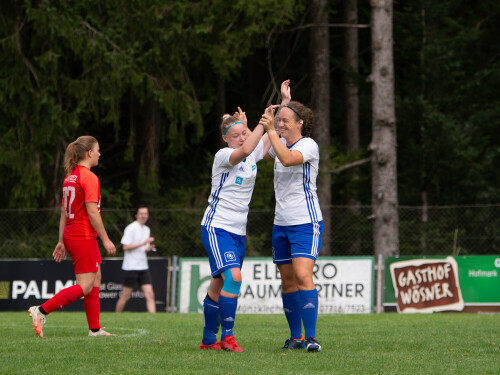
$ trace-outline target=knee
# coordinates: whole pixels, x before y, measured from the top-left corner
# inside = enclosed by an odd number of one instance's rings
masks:
[[[223,272],[224,278],[224,285],[222,289],[222,291],[223,291],[230,294],[238,295],[241,287],[242,281],[241,273],[236,271],[234,276],[230,269],[229,269]]]
[[[312,276],[306,272],[303,273],[299,272],[296,276],[296,282],[299,289],[311,289],[311,287],[314,287],[314,284]]]
[[[84,295],[87,295],[92,292],[93,288],[93,284],[89,283],[82,283],[84,284],[79,284],[82,289]]]
[[[149,300],[154,300],[155,296],[154,298],[154,292],[153,290],[149,290],[145,292],[145,298]]]

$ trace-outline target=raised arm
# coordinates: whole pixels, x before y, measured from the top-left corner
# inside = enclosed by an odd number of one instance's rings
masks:
[[[239,163],[253,152],[257,146],[264,133],[264,129],[262,125],[258,124],[252,132],[247,127],[247,131],[251,133],[250,134],[241,147],[240,147],[232,152],[229,161],[232,166],[236,165]],[[235,117],[236,117],[240,120],[247,126],[247,120],[246,117],[245,112],[242,111],[240,107],[238,107],[238,113],[235,113]]]
[[[288,79],[284,81],[283,81],[281,85],[281,94],[282,98],[281,105],[285,105],[289,103],[291,100],[291,90],[289,84],[290,84],[290,80]]]

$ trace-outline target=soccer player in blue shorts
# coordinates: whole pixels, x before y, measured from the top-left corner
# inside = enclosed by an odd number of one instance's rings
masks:
[[[313,269],[320,249],[323,229],[322,215],[319,205],[316,185],[319,163],[319,146],[310,136],[313,124],[313,115],[311,110],[299,102],[290,100],[288,83],[281,87],[283,98],[288,94],[277,114],[277,123],[275,129],[274,118],[271,111],[266,111],[259,123],[263,125],[269,137],[271,147],[265,159],[275,159],[274,174],[274,183],[276,203],[272,242],[273,250],[273,262],[278,266],[281,276],[283,308],[290,328],[291,336],[285,343],[283,349],[300,349],[305,348],[309,351],[321,351],[321,346],[316,339],[316,326],[318,310],[318,294],[313,281]],[[305,331],[305,341],[302,333],[302,323]]]
[[[229,145],[216,153],[212,169],[212,189],[208,200],[209,204],[206,210],[201,225],[201,238],[209,259],[211,270],[211,280],[208,292],[203,304],[204,324],[203,337],[200,349],[224,350],[238,352],[244,351],[236,341],[233,334],[238,295],[242,281],[241,270],[246,248],[246,226],[250,200],[253,192],[257,171],[256,163],[269,151],[270,143],[262,125],[257,125],[252,133],[248,128],[245,113],[239,108],[233,116],[224,115],[221,125],[222,138]],[[221,341],[217,342],[216,336],[220,320],[221,328]]]

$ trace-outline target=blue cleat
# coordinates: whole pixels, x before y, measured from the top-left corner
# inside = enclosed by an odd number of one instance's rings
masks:
[[[320,352],[321,350],[321,346],[317,340],[313,336],[309,337],[305,340],[305,345],[308,352]]]

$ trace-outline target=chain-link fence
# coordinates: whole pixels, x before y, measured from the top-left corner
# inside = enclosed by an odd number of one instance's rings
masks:
[[[399,221],[400,255],[435,255],[496,254],[500,253],[500,205],[482,206],[430,207],[399,207]],[[50,209],[22,210],[18,209],[0,210],[0,234],[1,258],[50,258],[58,237],[58,228],[60,208]],[[148,223],[158,249],[155,255],[192,257],[205,256],[200,236],[200,225],[204,210],[191,210],[151,209]],[[323,253],[328,249],[330,255],[337,256],[360,255],[373,255],[372,210],[370,206],[360,206],[355,209],[345,206],[330,206],[329,210],[331,219],[331,227],[329,235],[324,235]],[[274,211],[275,210],[251,210],[248,217],[247,256],[271,256],[271,236]],[[130,210],[103,210],[101,214],[110,239],[117,245],[117,256],[124,254],[119,244],[125,226],[134,220],[134,212]]]

